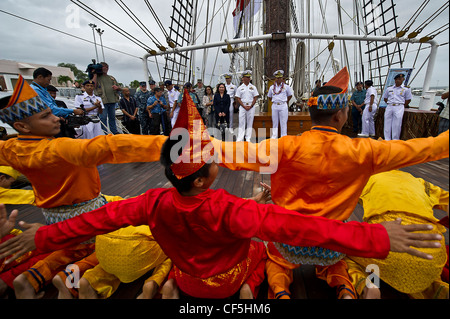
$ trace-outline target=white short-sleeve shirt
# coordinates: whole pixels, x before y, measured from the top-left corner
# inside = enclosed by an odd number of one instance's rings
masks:
[[[371,95],[374,95],[374,104],[378,103],[377,102],[377,93],[376,89],[372,86],[366,90],[366,97],[364,101],[365,104],[370,104]]]
[[[252,102],[254,97],[259,96],[257,89],[253,84],[249,83],[248,87],[245,83],[238,87],[235,97],[237,97],[241,99],[242,103],[246,105],[250,105]]]
[[[236,90],[237,87],[232,83],[228,84],[225,84],[226,89],[227,91],[227,93],[230,97],[232,101],[235,96]]]
[[[411,100],[412,98],[411,90],[407,87],[406,88],[403,84],[399,87],[395,86],[396,85],[387,88],[383,95],[383,99],[387,99],[387,104],[405,104],[406,99],[407,100]]]
[[[169,106],[172,107],[173,107],[174,103],[177,101],[180,94],[181,93],[174,88],[171,89],[173,90],[168,91]]]
[[[283,103],[287,102],[288,98],[288,97],[293,95],[293,92],[291,87],[285,83],[280,84],[282,85],[277,85],[277,83],[274,83],[269,89],[268,94],[267,96],[272,99],[272,103]]]
[[[85,109],[93,107],[96,101],[100,101],[102,109],[104,109],[104,106],[101,98],[93,94],[92,96],[88,95],[85,91],[83,94],[76,95],[75,99],[74,104],[75,107],[79,107],[82,103]],[[86,113],[89,115],[97,115],[98,113],[98,109],[96,108]]]

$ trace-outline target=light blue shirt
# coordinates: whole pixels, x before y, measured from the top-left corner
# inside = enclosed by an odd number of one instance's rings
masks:
[[[151,109],[151,113],[154,114],[162,114],[165,110],[162,106],[161,104],[157,104],[156,106]],[[150,96],[147,101],[147,106],[152,105],[154,102],[158,100],[155,95],[151,96]],[[163,105],[167,105],[167,103],[164,97],[162,95],[159,99],[159,100]]]
[[[33,83],[32,81],[31,86],[36,92],[46,105],[51,109],[53,114],[58,117],[67,117],[68,115],[73,113],[73,110],[71,109],[62,108],[58,107],[55,101],[46,89],[34,82]]]

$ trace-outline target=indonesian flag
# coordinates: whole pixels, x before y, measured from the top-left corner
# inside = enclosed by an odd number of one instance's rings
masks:
[[[238,33],[244,24],[250,21],[250,18],[254,16],[259,10],[261,6],[263,0],[236,0],[236,6],[233,12],[233,20],[235,32]]]

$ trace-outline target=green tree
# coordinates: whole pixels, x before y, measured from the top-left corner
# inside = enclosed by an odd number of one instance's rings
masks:
[[[69,81],[73,81],[72,80],[69,76],[61,75],[60,75],[57,80],[57,82],[61,85],[67,85],[68,80]]]
[[[83,71],[78,69],[75,64],[71,63],[58,63],[57,66],[61,67],[65,67],[70,68],[72,72],[73,72],[75,77],[75,81],[78,81],[80,84],[87,80],[89,80],[87,73],[86,73]]]
[[[135,80],[131,82],[129,86],[131,87],[129,88],[138,88],[140,85],[138,80]]]

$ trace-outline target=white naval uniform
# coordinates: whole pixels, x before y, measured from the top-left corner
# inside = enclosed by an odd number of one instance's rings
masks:
[[[407,100],[411,100],[412,98],[411,90],[403,85],[397,87],[396,85],[387,88],[383,95],[383,99],[387,99],[387,105],[384,116],[384,136],[385,140],[399,140],[400,138],[405,101]]]
[[[255,111],[254,105],[250,110],[246,111],[240,104],[239,111],[239,129],[238,136],[236,141],[243,141],[245,136],[246,141],[250,141],[252,135],[254,115]],[[238,87],[235,96],[236,97],[240,98],[242,103],[247,106],[251,105],[255,96],[259,96],[257,89],[253,84],[249,83],[248,87],[245,83]]]
[[[98,123],[89,122],[87,125],[83,125],[75,129],[78,136],[77,138],[86,139],[90,139],[100,135],[104,135],[104,131],[102,129],[102,124],[100,120]],[[85,109],[93,107],[96,101],[100,101],[102,109],[104,109],[104,105],[101,98],[95,95],[94,94],[90,96],[85,92],[82,94],[76,95],[74,103],[74,107],[79,108],[82,103]],[[98,116],[98,109],[96,108],[90,111],[85,115],[92,116]]]
[[[172,110],[174,103],[177,102],[180,92],[178,91],[174,88],[171,89],[173,90],[168,91],[168,101],[170,108],[170,110]],[[171,124],[173,128],[177,119],[180,108],[178,105],[177,107],[173,112],[173,116],[171,120]]]
[[[365,105],[365,108],[363,112],[362,119],[362,132],[361,134],[373,136],[375,135],[375,129],[374,116],[377,109],[377,93],[376,89],[372,86],[366,90],[366,97],[364,101]],[[374,95],[374,101],[372,106],[372,110],[370,113],[369,109],[370,105],[370,100],[372,95]]]
[[[272,121],[273,125],[272,136],[271,138],[278,138],[278,122],[280,122],[280,136],[282,137],[287,135],[288,109],[288,105],[287,103],[288,97],[293,95],[293,92],[289,85],[283,83],[279,86],[275,82],[269,89],[267,97],[271,98],[272,104]],[[274,92],[281,92],[277,94]]]
[[[233,129],[233,122],[234,108],[233,104],[237,87],[233,84],[231,83],[229,84],[225,84],[225,85],[227,92],[227,93],[230,97],[230,105],[229,112],[230,116],[229,121],[229,128]]]

